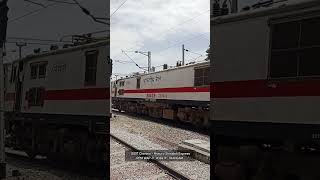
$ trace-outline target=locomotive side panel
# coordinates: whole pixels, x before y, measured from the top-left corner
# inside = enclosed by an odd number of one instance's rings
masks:
[[[214,41],[212,41],[212,46],[214,47],[212,55],[212,82],[238,81],[242,81],[250,79],[265,79],[267,76],[267,72],[269,48],[269,37],[268,18],[264,17],[250,19],[237,22],[233,22],[221,24],[213,25],[211,34]]]
[[[114,95],[113,95],[113,107],[119,110],[134,113],[142,114],[157,118],[161,118],[173,120],[178,120],[193,123],[195,126],[208,128],[209,114],[208,108],[210,96],[209,89],[209,62],[204,62],[175,68],[158,72],[148,74],[138,75],[128,78],[118,80],[113,88]]]
[[[104,45],[103,47],[80,50],[32,59],[26,63],[23,95],[22,112],[27,113],[63,114],[68,115],[87,115],[110,116],[108,111],[110,103],[109,102],[109,84],[108,75],[110,75],[110,68],[107,61],[107,54]],[[35,91],[41,90],[42,87],[45,94],[40,94],[40,103],[34,102],[30,102],[38,98],[39,94],[33,92],[36,97],[32,97],[31,92],[35,88],[40,88]],[[92,68],[91,73],[94,73],[89,78],[91,82],[86,79],[86,71],[91,70],[88,68]],[[97,63],[92,67],[86,66],[86,61],[91,61],[89,60],[95,61],[91,63]],[[32,68],[38,69],[38,73],[33,74]],[[44,67],[44,74],[39,74],[43,67]]]
[[[193,101],[209,101],[209,88],[207,83],[203,83],[199,86],[195,86],[195,81],[194,83],[195,76],[195,72],[194,68],[200,68],[195,66],[190,66],[186,67],[183,67],[172,70],[163,71],[126,79],[118,81],[118,93],[121,88],[122,90],[122,94],[117,93],[117,97],[129,98],[148,99],[159,99]],[[121,86],[121,81],[124,81],[124,86]],[[203,66],[207,68],[207,65]]]
[[[233,22],[218,24],[213,25],[212,35],[214,39],[213,44],[215,48],[212,56],[214,63],[211,68],[212,72],[211,116],[213,120],[222,121],[256,122],[304,124],[320,124],[318,117],[320,113],[314,106],[315,103],[320,103],[320,94],[316,92],[319,82],[305,78],[297,77],[284,77],[278,78],[270,77],[270,65],[272,42],[273,35],[272,30],[275,24],[288,23],[303,19],[311,19],[320,16],[310,14],[305,11],[310,12],[319,11],[319,7],[313,7],[306,10],[302,10],[293,12],[287,12],[255,18],[250,18]],[[270,22],[275,19],[280,22],[273,24]],[[287,72],[286,68],[282,67],[282,71]],[[289,65],[285,67],[289,68]]]
[[[5,114],[6,118],[6,132],[12,135],[10,140],[5,141],[12,147],[23,150],[32,158],[39,154],[44,155],[53,160],[61,160],[94,163],[100,163],[106,160],[105,157],[107,150],[105,145],[106,141],[107,125],[111,114],[110,110],[110,78],[112,66],[109,56],[109,42],[105,41],[89,44],[79,45],[71,48],[54,51],[48,53],[32,55],[13,63],[22,67],[15,80],[8,82],[8,90],[13,93],[15,98],[21,99],[21,105],[18,100],[13,99],[13,105],[9,108]],[[10,93],[6,91],[6,96]]]

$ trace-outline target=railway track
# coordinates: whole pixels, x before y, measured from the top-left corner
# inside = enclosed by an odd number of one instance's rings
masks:
[[[163,124],[167,126],[177,128],[194,132],[204,135],[210,135],[210,131],[211,130],[202,128],[203,129],[196,128],[191,124],[190,123],[174,120],[175,121],[165,119],[157,118],[152,117],[143,115],[136,114],[124,112],[125,111],[121,112],[119,110],[113,109],[112,108],[112,113],[116,115],[119,114],[121,114],[129,116],[134,119],[140,120],[141,119],[148,121],[155,122],[161,124]]]
[[[165,174],[169,175],[171,177],[167,179],[175,179],[186,180],[190,179],[190,178],[182,174],[178,171],[172,168],[171,168],[157,160],[147,160],[147,162],[149,162],[155,165],[165,172]],[[110,135],[112,139],[124,146],[130,150],[134,151],[138,151],[140,150],[134,147],[128,143],[124,141],[113,135]]]
[[[167,174],[166,178],[173,179],[187,179],[208,180],[210,177],[210,165],[196,160],[178,161],[158,161],[154,160],[146,161],[133,161],[129,159],[125,159],[126,155],[124,150],[117,150],[117,146],[121,146],[126,147],[127,151],[134,151],[138,152],[144,150],[156,150],[154,151],[162,150],[177,151],[180,143],[185,140],[196,139],[200,139],[206,141],[210,140],[208,136],[190,131],[172,127],[159,123],[142,119],[138,117],[128,116],[123,114],[119,114],[115,117],[111,118],[110,127],[111,140],[120,144],[121,145],[114,145],[111,142],[111,173],[114,172],[120,176],[114,175],[115,179],[120,177],[124,179],[130,179],[130,177],[123,178],[122,174],[131,171],[132,174],[137,174],[133,170],[136,166],[143,171],[148,171],[156,174],[158,173]],[[113,170],[112,162],[114,162],[115,166],[121,166],[126,167],[119,170]],[[147,168],[140,168],[148,163],[152,164],[153,168],[147,166]],[[151,178],[144,178],[149,175],[146,173],[143,179],[153,179]],[[122,170],[122,173],[117,172]],[[140,177],[135,179],[142,178]]]
[[[95,168],[86,164],[71,165],[70,163],[62,162],[55,162],[49,161],[46,157],[40,156],[35,157],[37,158],[32,159],[27,156],[27,154],[21,151],[11,149],[6,147],[6,157],[8,164],[12,164],[16,167],[24,169],[31,169],[37,171],[48,173],[57,176],[62,178],[60,179],[97,179],[95,180],[105,179],[106,175],[102,168]]]

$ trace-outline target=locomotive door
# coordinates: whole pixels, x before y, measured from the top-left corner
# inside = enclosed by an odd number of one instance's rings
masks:
[[[21,109],[21,95],[22,87],[22,83],[18,80],[16,83],[16,89],[15,93],[16,91],[15,97],[16,95],[15,100],[15,109],[16,111],[20,111]]]
[[[113,85],[114,87],[113,86],[114,90],[114,97],[117,97],[117,81],[115,81]]]
[[[21,93],[22,95],[22,79],[20,77],[20,72],[22,72],[23,68],[23,63],[21,62],[19,62],[18,70],[16,78],[15,93],[16,91],[15,96],[15,111],[16,111],[20,112],[21,110],[21,106],[22,98]]]

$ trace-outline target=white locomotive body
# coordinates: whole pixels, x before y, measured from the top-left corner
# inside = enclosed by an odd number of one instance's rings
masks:
[[[320,0],[289,0],[269,2],[271,6],[211,18],[211,44],[212,50],[210,54],[211,63],[210,67],[211,89],[210,119],[213,153],[215,165],[215,175],[223,179],[228,174],[223,174],[225,162],[237,164],[231,168],[241,168],[246,179],[265,179],[258,177],[264,175],[270,179],[286,179],[283,177],[304,177],[301,179],[312,179],[309,177],[319,177],[318,171],[312,171],[308,161],[303,160],[302,154],[314,151],[319,151],[320,145],[319,141],[320,135],[320,112],[318,106],[320,102],[320,35]],[[288,156],[294,160],[287,160]],[[213,7],[219,7],[215,3]]]
[[[6,64],[5,101],[5,113],[7,121],[7,131],[13,134],[15,138],[17,148],[23,149],[31,155],[40,154],[55,156],[59,153],[65,158],[80,159],[85,156],[87,161],[92,162],[102,158],[98,152],[106,151],[105,147],[107,127],[108,122],[111,115],[110,108],[110,78],[112,69],[112,65],[109,55],[109,41],[104,40],[74,46],[69,48],[54,50],[48,52],[31,55],[10,64]],[[71,149],[67,149],[65,143],[69,143]],[[28,142],[28,139],[30,143],[22,143],[22,141]]]
[[[170,69],[166,69],[162,71],[145,74],[139,74],[118,80],[112,83],[112,89],[113,107],[117,109],[129,112],[144,114],[154,117],[169,119],[177,119],[189,122],[202,126],[207,126],[209,118],[209,113],[208,109],[209,105],[209,75],[209,62],[200,62],[202,63],[191,64]]]
[[[211,115],[216,133],[241,137],[250,136],[257,138],[262,138],[268,134],[274,138],[296,138],[302,140],[311,140],[316,134],[320,134],[319,121],[320,113],[315,105],[320,103],[320,84],[319,52],[320,42],[319,38],[320,10],[319,1],[288,1],[287,3],[236,14],[216,18],[211,21],[212,31],[212,45],[214,49],[212,53],[211,70],[212,74],[211,93]],[[233,131],[226,129],[236,127]]]
[[[20,113],[60,114],[67,115],[86,115],[110,117],[109,106],[109,81],[105,78],[110,76],[111,66],[108,66],[107,57],[106,42],[91,44],[51,52],[45,54],[29,56],[22,60],[24,69],[20,75],[16,74],[16,78],[22,78],[21,99]],[[14,111],[14,105],[14,100],[12,94],[15,93],[15,78],[11,78],[13,83],[9,84],[9,91],[7,91],[8,99],[6,106],[6,111]],[[13,64],[13,69],[18,67],[19,61]],[[86,65],[86,61],[94,66]],[[86,80],[86,71],[89,79]],[[9,75],[13,71],[8,71]],[[89,73],[95,73],[90,76]]]

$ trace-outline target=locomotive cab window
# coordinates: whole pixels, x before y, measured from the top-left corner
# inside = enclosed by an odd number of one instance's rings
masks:
[[[125,81],[120,81],[119,84],[120,87],[123,87],[125,83]]]
[[[44,88],[40,87],[36,87],[38,88],[31,88],[29,91],[27,97],[28,95],[28,102],[29,106],[42,106],[44,102],[44,95],[45,91]]]
[[[270,78],[288,78],[311,77],[320,77],[320,54],[318,53],[320,50],[320,38],[318,34],[320,31],[320,17],[313,17],[299,20],[281,23],[275,23],[271,25],[272,31],[272,38],[270,62],[269,73]]]
[[[137,78],[137,82],[136,87],[138,89],[140,89],[141,82],[141,78],[139,78],[141,77]]]
[[[86,53],[86,57],[85,74],[85,85],[96,85],[96,79],[97,65],[98,51],[87,51]]]
[[[45,78],[46,74],[46,68],[47,64],[43,63],[41,64],[39,64],[39,78]]]
[[[16,73],[17,67],[16,66],[12,66],[11,72],[11,76],[10,81],[13,82],[15,81],[16,77]]]
[[[196,68],[194,71],[194,86],[204,86],[209,85],[209,72],[210,68],[209,67],[205,67],[203,68]]]
[[[31,63],[30,66],[31,71],[30,72],[30,79],[38,79],[45,78],[46,76],[46,74],[47,62],[41,62],[39,63]]]
[[[36,64],[32,64],[31,67],[31,79],[36,79],[37,78],[37,74],[38,68],[37,70],[38,66]]]

